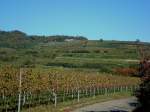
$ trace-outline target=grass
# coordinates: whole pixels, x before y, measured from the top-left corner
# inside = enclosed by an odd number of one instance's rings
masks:
[[[131,62],[129,63],[125,61],[128,60],[136,60],[138,59],[138,55],[136,50],[136,46],[134,43],[126,42],[120,42],[106,41],[102,42],[98,41],[93,41],[89,40],[86,46],[82,46],[82,41],[64,42],[52,42],[45,44],[47,43],[38,43],[32,47],[30,46],[27,48],[19,48],[13,49],[15,48],[0,47],[0,51],[2,55],[0,57],[0,65],[7,64],[12,64],[15,66],[25,65],[26,64],[30,65],[34,64],[37,66],[45,66],[52,61],[53,63],[57,63],[59,62],[64,63],[68,62],[72,62],[67,65],[71,66],[77,63],[77,66],[79,63],[79,65],[86,62],[87,63],[101,62],[104,65],[108,66],[108,64],[112,65],[112,63],[114,67],[117,67],[118,62],[124,63],[129,65],[136,62]],[[57,66],[61,66],[61,63],[60,65],[58,64]],[[89,68],[87,67],[85,66],[85,68]]]
[[[133,96],[131,94],[133,93],[129,92],[120,92],[116,93],[114,95],[114,93],[107,95],[99,95],[95,97],[97,98],[92,97],[88,98],[84,98],[80,99],[80,102],[77,102],[77,99],[75,100],[63,102],[58,104],[57,107],[53,107],[55,106],[51,104],[47,105],[42,105],[28,109],[22,110],[22,112],[69,112],[78,108],[79,108],[89,105],[93,104],[107,101],[111,100],[125,98]]]

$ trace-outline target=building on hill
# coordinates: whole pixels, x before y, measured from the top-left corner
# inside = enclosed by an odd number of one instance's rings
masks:
[[[65,39],[66,42],[74,41],[74,39]]]

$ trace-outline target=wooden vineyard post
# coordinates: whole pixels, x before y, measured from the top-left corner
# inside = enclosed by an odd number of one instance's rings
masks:
[[[57,104],[57,95],[54,91],[53,93],[54,97],[54,105],[56,108]]]
[[[128,86],[126,86],[126,93],[128,90]]]
[[[99,96],[100,93],[100,88],[99,87],[97,88],[98,94]]]
[[[22,68],[20,68],[19,81],[19,91],[18,104],[18,112],[20,112],[21,106],[21,92],[22,80]]]
[[[92,90],[90,86],[90,96],[92,96]]]
[[[94,94],[93,93],[93,98],[95,98],[96,91],[94,86],[93,92]]]
[[[121,85],[120,92],[123,92],[123,87]]]
[[[71,94],[72,100],[74,97],[74,93],[73,95],[74,92],[72,88],[72,93]]]
[[[78,103],[80,100],[80,90],[78,90]]]
[[[24,90],[23,97],[23,105],[25,105],[26,99],[26,95]]]
[[[88,95],[88,91],[86,87],[86,98]]]
[[[107,88],[105,88],[105,95],[107,95]]]

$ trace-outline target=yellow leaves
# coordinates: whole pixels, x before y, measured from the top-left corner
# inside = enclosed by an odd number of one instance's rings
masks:
[[[1,80],[0,85],[1,91],[6,91],[4,92],[8,95],[13,94],[15,94],[18,89],[18,84],[17,77],[18,71],[10,66],[7,66],[0,68],[0,82]]]
[[[31,69],[27,68],[29,69],[23,69],[22,76],[22,91],[27,92],[31,92],[33,93],[47,91],[53,91],[57,92],[64,91],[70,91],[74,89],[83,89],[93,87],[103,87],[127,85],[134,85],[140,82],[139,81],[137,78],[125,77],[121,76],[117,76],[109,74],[103,73],[103,74],[95,72],[87,72],[83,71],[83,72],[60,69],[55,69],[43,70],[45,69],[39,70]],[[0,87],[1,91],[3,90],[7,91],[7,93],[11,94],[12,92],[16,93],[18,92],[19,78],[19,68],[18,70],[11,67],[3,67],[5,68],[0,68]]]

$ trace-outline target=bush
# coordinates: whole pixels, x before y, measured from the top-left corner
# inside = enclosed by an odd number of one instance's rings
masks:
[[[101,53],[101,50],[97,50],[99,49],[93,51],[96,53]]]
[[[117,68],[113,70],[116,74],[119,74],[127,76],[135,76],[137,74],[138,70],[135,68]]]
[[[139,73],[141,77],[142,83],[141,82],[139,90],[137,90],[136,95],[138,99],[138,100],[140,103],[140,107],[139,107],[133,112],[150,112],[150,63],[149,59],[146,59],[140,63],[140,71]]]

